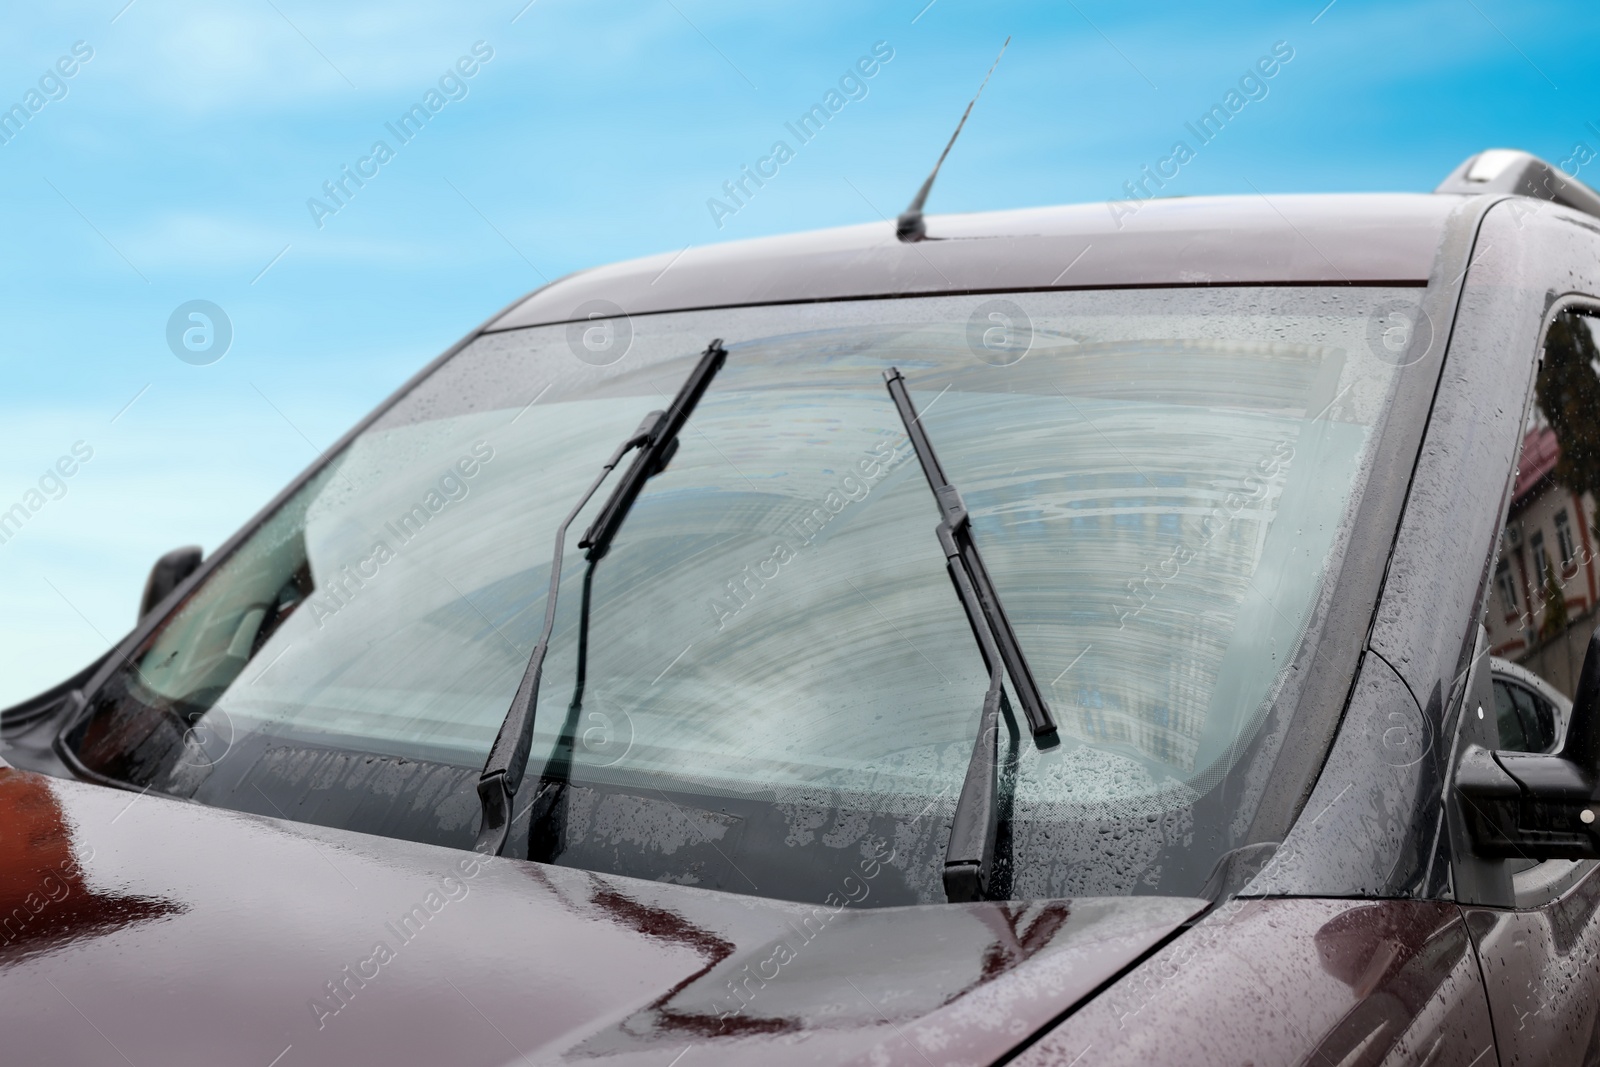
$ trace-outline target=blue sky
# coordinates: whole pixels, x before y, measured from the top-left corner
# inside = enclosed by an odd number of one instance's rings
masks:
[[[736,5],[702,0],[386,2],[99,0],[10,8],[0,49],[0,105],[43,103],[0,148],[0,314],[0,511],[18,501],[79,441],[94,453],[0,550],[0,704],[26,696],[85,663],[130,627],[147,566],[164,549],[190,542],[213,548],[350,424],[430,358],[514,297],[568,271],[638,254],[896,215],[916,189],[1005,36],[1013,42],[934,191],[930,211],[979,210],[1113,198],[1280,41],[1294,52],[1255,100],[1168,185],[1169,194],[1430,189],[1464,157],[1486,146],[1522,147],[1559,163],[1579,141],[1600,150],[1600,66],[1593,61],[1593,6],[1520,0],[1183,4],[808,1]],[[894,53],[836,117],[737,212],[717,220],[706,202],[757,160],[879,42]],[[174,308],[199,298],[223,307],[234,333],[225,357],[206,366],[175,359],[165,335]],[[334,214],[314,212],[306,203],[383,139],[394,153]],[[464,57],[474,74],[446,83],[451,98],[407,144],[386,130]]]

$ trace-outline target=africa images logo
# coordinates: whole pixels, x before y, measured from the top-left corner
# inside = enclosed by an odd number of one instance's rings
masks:
[[[165,335],[168,347],[180,360],[195,366],[209,365],[220,360],[229,350],[233,336],[232,322],[220,306],[208,300],[196,299],[180,304],[170,315],[166,325]]]

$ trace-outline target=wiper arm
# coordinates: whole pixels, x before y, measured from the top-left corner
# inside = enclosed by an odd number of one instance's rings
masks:
[[[1059,744],[1056,724],[1036,682],[972,536],[969,516],[959,492],[944,472],[911,399],[904,378],[896,367],[885,373],[886,384],[942,515],[936,533],[947,560],[947,569],[990,674],[978,735],[955,811],[943,875],[947,898],[953,902],[982,899],[991,886],[999,817],[997,744],[1000,712],[1010,721],[1011,711],[1002,681],[1009,674],[1037,745],[1042,748]]]
[[[666,411],[651,411],[632,436],[622,442],[561,524],[556,535],[544,623],[521,682],[484,765],[477,788],[483,810],[475,851],[499,856],[508,840],[515,799],[523,778],[530,753],[542,669],[553,630],[565,540],[569,526],[627,452],[638,447],[639,454],[606,503],[599,517],[580,541],[591,567],[605,554],[647,480],[665,469],[678,448],[677,436],[727,356],[720,339],[712,341]]]

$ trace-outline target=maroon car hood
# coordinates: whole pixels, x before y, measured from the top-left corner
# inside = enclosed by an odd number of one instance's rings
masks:
[[[712,1063],[988,1063],[1049,1023],[1200,911],[1202,900],[1148,897],[838,910],[584,872],[282,822],[0,768],[0,1059],[12,1063],[296,1066],[301,1064],[583,1062],[696,1065]]]

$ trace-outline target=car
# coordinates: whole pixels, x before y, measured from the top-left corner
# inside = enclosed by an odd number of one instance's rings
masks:
[[[1600,666],[1593,528],[1600,483],[1600,195],[1527,153],[1489,149],[1466,160],[1432,193],[1200,197],[922,217],[927,186],[900,220],[693,249],[579,272],[498,312],[406,383],[216,550],[175,549],[152,568],[135,628],[92,665],[0,717],[0,1001],[7,1063],[313,1063],[1578,1064],[1600,1055]]]

